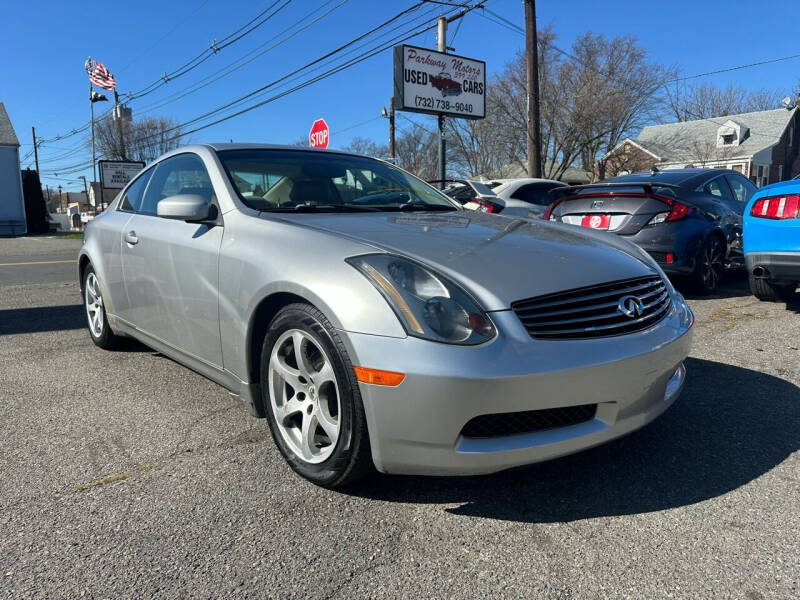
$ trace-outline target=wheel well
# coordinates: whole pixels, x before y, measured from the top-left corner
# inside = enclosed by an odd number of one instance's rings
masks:
[[[81,291],[83,291],[84,281],[84,275],[86,267],[91,263],[87,255],[82,255],[79,260],[79,273],[80,279],[79,283]]]
[[[264,298],[256,308],[250,322],[247,346],[248,381],[257,384],[260,380],[260,368],[262,345],[270,324],[277,313],[284,307],[290,304],[300,302],[310,304],[305,298],[291,293],[276,293]]]

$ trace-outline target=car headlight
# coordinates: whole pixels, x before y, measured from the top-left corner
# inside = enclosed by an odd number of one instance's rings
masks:
[[[409,335],[444,343],[470,345],[487,341],[495,336],[495,329],[490,319],[471,297],[456,284],[416,262],[396,256],[385,254],[372,254],[345,259],[369,279],[389,302]]]

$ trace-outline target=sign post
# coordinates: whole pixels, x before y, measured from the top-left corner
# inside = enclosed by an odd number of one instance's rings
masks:
[[[330,135],[329,128],[324,119],[320,118],[320,119],[315,120],[309,132],[309,147],[325,149],[329,146]]]

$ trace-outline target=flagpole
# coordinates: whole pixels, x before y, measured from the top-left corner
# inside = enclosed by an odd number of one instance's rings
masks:
[[[95,139],[95,127],[93,106],[94,104],[92,97],[92,85],[90,80],[89,91],[91,122],[91,141],[92,163],[92,181],[96,183],[96,172]],[[95,209],[97,209],[97,199],[95,199]]]

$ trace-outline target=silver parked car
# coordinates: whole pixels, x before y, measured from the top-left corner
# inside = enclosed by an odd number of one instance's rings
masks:
[[[568,184],[555,180],[531,178],[493,180],[499,185],[491,187],[496,196],[500,208],[494,212],[502,212],[504,216],[536,218],[542,218],[549,205],[562,195],[551,190],[558,188],[566,188]]]
[[[650,422],[670,406],[683,386],[693,315],[650,256],[617,236],[541,221],[531,222],[465,210],[432,187],[386,162],[344,153],[269,146],[220,144],[186,147],[163,156],[132,180],[105,212],[88,223],[79,259],[79,274],[91,337],[98,346],[111,349],[123,335],[133,337],[219,383],[243,400],[257,416],[266,417],[276,445],[294,470],[319,485],[335,488],[373,470],[405,474],[472,474],[492,472],[568,454],[617,438]]]

